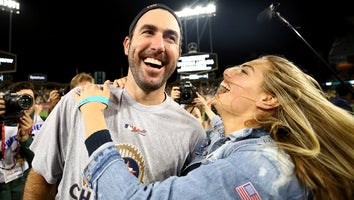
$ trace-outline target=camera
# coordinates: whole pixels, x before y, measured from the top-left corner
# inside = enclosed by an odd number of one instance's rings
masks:
[[[190,81],[185,81],[187,82],[181,83],[180,88],[180,99],[178,101],[179,104],[191,104],[194,98],[198,97],[197,96],[196,91],[197,93],[197,89],[196,87],[192,85]]]
[[[60,96],[64,96],[66,94],[70,91],[70,86],[68,85],[63,88],[59,89],[58,93],[59,93]]]
[[[18,94],[15,92],[7,91],[4,93],[0,93],[3,97],[3,99],[5,102],[5,108],[6,112],[4,115],[0,115],[0,121],[17,121],[19,117],[23,116],[25,110],[30,109],[33,104],[33,97],[28,94]]]

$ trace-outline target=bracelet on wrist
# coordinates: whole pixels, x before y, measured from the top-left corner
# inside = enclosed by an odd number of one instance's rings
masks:
[[[78,108],[80,111],[80,107],[85,104],[91,102],[99,102],[105,104],[107,107],[109,103],[109,99],[105,97],[101,96],[91,96],[89,97],[88,97],[82,100],[78,103]]]

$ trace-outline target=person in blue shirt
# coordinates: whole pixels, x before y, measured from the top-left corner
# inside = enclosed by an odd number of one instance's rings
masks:
[[[143,185],[130,173],[117,149],[112,142],[103,114],[109,98],[108,80],[102,90],[97,86],[82,87],[80,94],[74,94],[78,103],[78,107],[85,123],[86,147],[90,156],[89,162],[83,173],[86,188],[90,188],[94,199],[243,199],[306,199],[312,196],[316,199],[353,199],[354,177],[354,133],[354,118],[351,114],[328,101],[316,80],[303,72],[294,64],[284,57],[273,55],[265,55],[254,60],[224,70],[224,78],[212,102],[222,119],[224,131],[209,135],[210,139],[201,145],[199,165],[184,176],[173,176],[163,181]]]

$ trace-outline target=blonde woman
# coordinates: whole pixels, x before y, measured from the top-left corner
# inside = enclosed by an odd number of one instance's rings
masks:
[[[316,199],[353,199],[354,183],[354,133],[354,119],[352,115],[344,110],[337,107],[327,100],[318,83],[310,76],[301,71],[297,66],[283,57],[268,55],[225,70],[223,80],[213,102],[224,123],[225,134],[218,139],[202,145],[208,151],[200,166],[182,177],[173,176],[162,182],[158,182],[147,186],[142,184],[130,174],[114,144],[110,141],[110,136],[102,114],[106,105],[100,102],[92,102],[84,104],[80,107],[85,123],[87,139],[86,146],[90,155],[90,162],[85,170],[84,175],[86,181],[96,199],[283,199],[307,199],[311,195]],[[103,92],[92,85],[76,97],[78,102],[92,95],[97,95],[105,98],[109,96],[108,81]],[[218,146],[217,148],[209,148],[207,144]]]

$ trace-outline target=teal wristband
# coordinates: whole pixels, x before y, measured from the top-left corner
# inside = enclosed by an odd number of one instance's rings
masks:
[[[91,102],[99,102],[105,104],[107,107],[109,103],[109,99],[105,97],[101,96],[92,96],[88,97],[82,100],[78,103],[78,107],[80,111],[80,107],[85,104]]]

